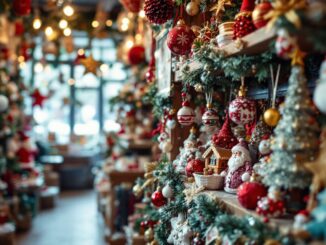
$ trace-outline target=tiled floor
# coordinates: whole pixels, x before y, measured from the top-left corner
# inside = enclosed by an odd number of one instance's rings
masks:
[[[94,191],[80,191],[78,192],[66,192],[61,195],[55,208],[47,211],[41,211],[33,221],[33,228],[28,232],[24,234],[18,235],[18,241],[17,245],[105,245],[104,236],[102,232],[104,230],[101,218],[97,212],[96,205],[96,199]]]

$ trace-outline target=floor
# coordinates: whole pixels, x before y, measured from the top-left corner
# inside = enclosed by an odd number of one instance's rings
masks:
[[[17,245],[105,245],[103,230],[103,222],[100,216],[97,212],[96,203],[96,199],[94,191],[79,191],[77,192],[65,192],[61,194],[56,207],[53,209],[42,211],[37,215],[33,222],[33,228],[27,233],[18,235],[17,241]]]

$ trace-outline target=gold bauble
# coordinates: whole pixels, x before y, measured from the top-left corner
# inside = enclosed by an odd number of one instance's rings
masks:
[[[198,14],[200,10],[199,5],[194,1],[192,1],[188,3],[186,7],[186,11],[189,16],[194,16]]]
[[[146,230],[144,234],[145,238],[146,241],[149,242],[153,240],[154,238],[154,232],[152,228],[150,228]]]
[[[264,120],[267,125],[273,127],[275,127],[278,123],[281,117],[281,116],[278,110],[274,108],[269,108],[271,109],[266,110],[264,114]]]

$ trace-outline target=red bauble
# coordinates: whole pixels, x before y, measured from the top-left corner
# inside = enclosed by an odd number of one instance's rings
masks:
[[[145,14],[150,22],[156,24],[163,24],[173,17],[174,3],[170,0],[145,0],[144,7]]]
[[[151,200],[153,205],[157,207],[160,207],[166,204],[167,202],[167,200],[163,195],[161,191],[162,190],[156,190],[151,196]]]
[[[248,209],[254,209],[257,207],[257,203],[259,199],[266,196],[267,195],[267,191],[265,187],[261,184],[257,182],[245,182],[238,188],[237,197],[238,195],[238,200],[242,206]]]
[[[252,19],[251,12],[244,12],[239,14],[238,14],[235,20],[235,22],[233,28],[233,39],[241,38],[249,34],[255,30],[256,29],[253,23]]]
[[[193,173],[202,173],[205,167],[205,162],[200,159],[193,159],[188,162],[186,167],[185,170],[188,177],[192,177],[193,175]]]
[[[191,28],[184,23],[184,21],[180,20],[177,25],[173,28],[172,28],[168,34],[167,41],[167,45],[172,52],[177,55],[184,55],[188,54],[191,50],[192,44],[196,37],[194,33]]]
[[[195,118],[195,114],[194,110],[190,107],[189,108],[189,103],[190,102],[187,101],[183,102],[182,106],[177,113],[177,118],[179,123],[184,126],[189,126],[194,123]]]
[[[257,5],[256,6],[252,14],[253,23],[257,29],[258,29],[265,26],[268,22],[268,19],[265,19],[264,17],[272,8],[272,6],[270,2],[263,2]]]
[[[31,12],[31,4],[32,0],[14,0],[13,3],[13,9],[16,15],[21,16],[25,16],[30,14]]]
[[[231,120],[235,123],[239,125],[245,125],[250,123],[254,121],[256,117],[256,105],[254,101],[247,98],[243,96],[238,96],[237,98],[230,103],[229,110],[229,116]]]
[[[143,63],[145,60],[145,48],[143,46],[139,45],[135,45],[129,50],[128,55],[128,59],[130,64],[133,65],[137,65]]]
[[[258,214],[267,218],[277,218],[283,216],[285,212],[285,206],[283,201],[279,200],[274,200],[268,197],[263,197],[265,198],[261,198],[257,203],[257,206],[256,211]]]
[[[141,7],[141,2],[143,1],[139,0],[120,0],[121,4],[130,12],[134,13],[138,13],[140,11]]]

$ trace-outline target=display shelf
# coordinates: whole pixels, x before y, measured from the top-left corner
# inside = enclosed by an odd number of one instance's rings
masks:
[[[237,198],[237,195],[227,193],[223,191],[205,191],[203,192],[198,193],[201,194],[205,194],[215,198],[225,204],[226,207],[234,214],[241,217],[244,216],[248,215],[261,219],[262,217],[257,214],[254,210],[249,210],[241,206]],[[271,226],[278,227],[282,229],[289,229],[291,228],[293,224],[293,220],[289,217],[285,216],[284,218],[280,219],[271,219],[269,223],[270,223]]]

